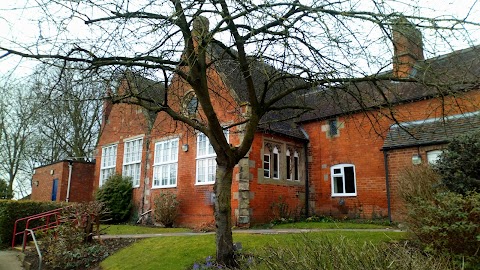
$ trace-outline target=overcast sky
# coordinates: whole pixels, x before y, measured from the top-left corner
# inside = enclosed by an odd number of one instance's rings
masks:
[[[3,46],[7,45],[18,48],[26,44],[34,44],[39,36],[44,37],[43,42],[47,44],[49,42],[58,44],[68,37],[64,36],[59,39],[54,40],[55,25],[40,22],[47,12],[54,16],[59,15],[65,15],[59,10],[43,10],[37,6],[38,0],[0,0],[0,44]],[[475,0],[462,0],[452,1],[446,0],[400,1],[396,4],[392,1],[385,0],[376,2],[385,2],[396,9],[395,11],[426,17],[454,16],[461,19],[466,18],[471,21],[475,21],[480,23],[480,4]],[[20,58],[15,56],[9,56],[0,59],[0,74],[5,75],[16,69],[16,77],[29,73],[36,62],[28,61],[20,61]],[[85,39],[94,36],[89,27],[84,24],[82,20],[78,19],[72,19],[66,26],[71,33]],[[461,49],[470,46],[467,42],[458,38],[453,38],[447,41],[456,49]],[[469,32],[471,40],[471,44],[479,44],[480,32],[472,27]],[[357,0],[351,2],[357,2],[361,7],[371,5],[372,0]],[[418,6],[417,1],[425,8],[411,10],[411,6]],[[427,51],[426,56],[432,56],[437,52]],[[59,2],[68,4],[71,1],[65,0]],[[445,53],[448,49],[443,50],[438,53]],[[0,56],[5,53],[0,51]],[[34,50],[33,46],[29,47]]]

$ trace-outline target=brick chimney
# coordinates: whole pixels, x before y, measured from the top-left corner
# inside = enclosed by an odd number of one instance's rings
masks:
[[[421,32],[412,23],[402,16],[395,21],[392,27],[393,43],[394,48],[393,65],[393,76],[399,78],[408,78],[410,75],[414,65],[419,60],[424,60],[422,36]]]
[[[192,25],[192,35],[194,40],[195,46],[200,43],[203,38],[208,34],[209,30],[209,19],[203,16],[198,16],[193,20]]]

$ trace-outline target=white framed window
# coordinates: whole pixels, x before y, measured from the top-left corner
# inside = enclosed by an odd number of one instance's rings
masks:
[[[292,150],[293,152],[293,157],[291,154],[291,150],[287,148],[286,155],[286,179],[288,180],[292,180],[299,181],[299,169],[300,171],[299,165],[300,167],[299,159],[299,155],[297,151]]]
[[[441,150],[432,150],[427,152],[427,158],[428,164],[433,165],[437,163],[440,157],[440,155],[444,152]]]
[[[153,171],[153,181],[152,188],[162,188],[175,187],[177,186],[178,164],[178,151],[179,138],[173,139],[155,143],[155,147]]]
[[[212,184],[215,182],[216,168],[216,154],[208,138],[205,134],[201,133],[197,136],[197,141],[196,180],[196,185]],[[224,134],[228,141],[228,130],[224,130]]]
[[[141,166],[143,143],[143,138],[137,138],[139,139],[128,140],[124,142],[124,149],[123,166],[122,175],[128,177],[132,177],[132,187],[140,187],[140,178]]]
[[[272,178],[275,179],[279,179],[280,177],[280,169],[279,151],[277,147],[276,146],[273,148],[272,159]]]
[[[102,186],[109,177],[115,173],[116,161],[117,149],[117,145],[116,144],[112,145],[102,147],[101,164],[100,173],[99,186]]]
[[[264,177],[269,178],[270,178],[270,154],[264,154],[263,166],[264,168]]]
[[[356,196],[357,194],[356,187],[355,166],[352,164],[339,164],[331,167],[331,172],[332,196]]]

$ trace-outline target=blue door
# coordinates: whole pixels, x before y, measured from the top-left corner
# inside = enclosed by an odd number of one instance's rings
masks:
[[[58,186],[58,179],[54,179],[53,181],[52,192],[51,199],[52,201],[56,201]]]

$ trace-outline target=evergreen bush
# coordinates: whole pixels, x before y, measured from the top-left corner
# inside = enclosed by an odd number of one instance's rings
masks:
[[[124,177],[118,174],[116,174],[109,177],[105,183],[99,189],[96,194],[96,199],[104,204],[108,211],[104,218],[111,223],[120,223],[128,220],[131,214],[131,211],[133,207],[133,203],[132,196],[133,194],[131,178],[129,177]]]
[[[429,253],[437,255],[447,255],[453,257],[462,269],[477,269],[480,265],[480,193],[472,192],[464,195],[448,191],[436,193],[432,200],[426,200],[423,198],[413,198],[408,205],[408,216],[407,220],[409,229],[415,238],[419,240],[420,245]]]
[[[15,222],[18,219],[41,213],[66,206],[66,203],[52,202],[39,202],[27,200],[23,201],[4,200],[0,200],[0,247],[7,247],[11,244]],[[32,228],[45,224],[45,221],[38,220],[28,225]],[[18,223],[17,232],[21,232],[25,229],[26,221]],[[23,237],[19,235],[16,239],[16,243],[21,243]]]
[[[480,132],[473,132],[459,137],[452,140],[447,147],[447,149],[443,152],[434,168],[441,176],[442,183],[451,191],[463,194],[472,191],[480,192]]]

